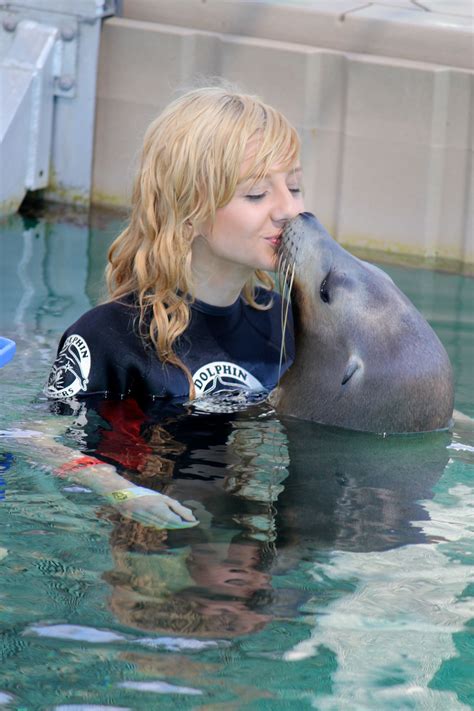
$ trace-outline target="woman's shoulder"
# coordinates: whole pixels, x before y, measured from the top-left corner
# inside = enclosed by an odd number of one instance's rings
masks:
[[[139,316],[139,307],[134,300],[132,295],[117,300],[109,301],[98,305],[81,315],[67,330],[69,334],[75,329],[95,329],[101,327],[108,331],[121,326],[126,327]]]
[[[108,302],[98,305],[83,314],[65,330],[58,344],[58,353],[73,344],[86,350],[92,350],[104,354],[108,352],[113,352],[122,345],[126,345],[129,350],[139,340],[139,319],[140,311],[133,299],[127,298]]]
[[[131,372],[146,373],[148,366],[148,356],[139,336],[138,325],[139,308],[131,299],[105,303],[95,307],[84,314],[64,332],[58,346],[56,358],[52,366],[44,393],[51,399],[65,399],[90,395],[105,395],[109,394],[125,396],[131,388]]]

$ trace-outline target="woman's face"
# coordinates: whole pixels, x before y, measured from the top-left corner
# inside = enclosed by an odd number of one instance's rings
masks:
[[[298,165],[291,169],[284,169],[276,164],[264,179],[255,184],[250,181],[239,184],[233,197],[226,206],[218,209],[213,225],[203,230],[200,239],[205,241],[209,259],[215,263],[214,268],[222,267],[226,272],[232,264],[237,269],[253,271],[259,269],[272,271],[276,269],[276,254],[282,231],[287,221],[305,209],[301,190],[301,169]],[[241,173],[245,174],[245,161]]]

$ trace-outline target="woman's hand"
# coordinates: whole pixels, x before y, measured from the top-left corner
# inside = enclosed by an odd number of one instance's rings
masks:
[[[130,487],[119,491],[113,492],[107,495],[107,499],[112,502],[119,512],[145,525],[168,529],[186,528],[196,526],[199,522],[194,516],[191,510],[169,496],[141,487]]]

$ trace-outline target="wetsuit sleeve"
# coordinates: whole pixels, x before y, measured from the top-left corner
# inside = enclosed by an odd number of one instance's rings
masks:
[[[139,381],[145,378],[149,363],[146,351],[136,331],[136,310],[116,302],[97,307],[86,313],[64,333],[60,341],[56,358],[52,366],[44,392],[49,399],[64,400],[91,396],[114,397],[124,397],[130,394]]]

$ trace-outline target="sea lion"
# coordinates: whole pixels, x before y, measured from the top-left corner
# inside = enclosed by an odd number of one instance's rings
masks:
[[[280,248],[280,263],[287,273],[294,267],[292,301],[295,323],[296,353],[294,364],[285,374],[273,396],[275,407],[280,414],[356,430],[384,433],[403,433],[438,430],[449,426],[453,410],[453,381],[451,364],[443,345],[425,319],[384,271],[354,256],[337,244],[312,213],[302,213],[288,223],[283,233]]]

